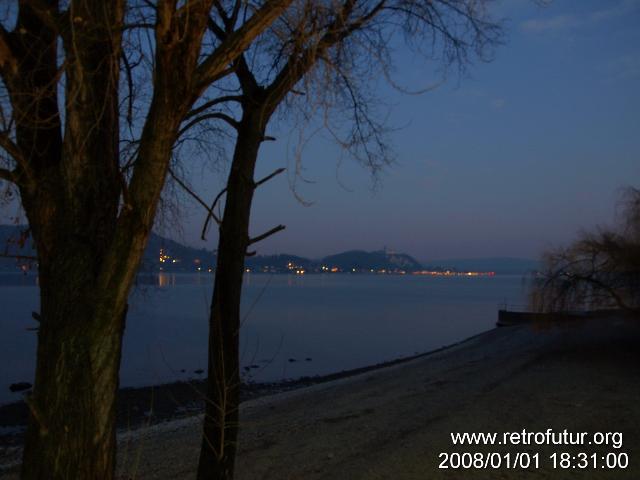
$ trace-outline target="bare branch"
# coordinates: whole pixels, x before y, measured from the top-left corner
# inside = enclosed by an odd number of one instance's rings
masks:
[[[39,259],[38,258],[34,256],[22,255],[14,255],[2,253],[0,253],[0,258],[10,258],[20,260],[25,260],[36,261]]]
[[[198,195],[190,188],[175,174],[171,168],[169,168],[168,173],[180,187],[194,199],[202,206],[207,210],[208,214],[208,218],[213,217],[218,224],[220,221],[214,212],[212,208],[209,207],[199,195]]]
[[[211,206],[211,210],[213,210],[223,195],[227,192],[227,188],[225,186],[225,188],[221,190],[215,198]]]
[[[219,40],[223,41],[227,36],[227,32],[222,28],[210,17],[209,18],[207,23],[208,27],[208,28]]]
[[[233,27],[234,28],[237,21],[240,10],[241,7],[243,2],[240,0],[235,0],[235,2],[233,10],[231,16],[228,20],[228,24],[232,30]]]
[[[229,24],[229,19],[226,12],[223,7],[219,0],[214,0],[214,6],[225,24],[225,28],[230,31],[233,27]]]
[[[0,168],[0,179],[2,179],[12,183],[17,183],[16,178],[15,172],[5,169]]]
[[[270,109],[273,110],[314,65],[318,58],[321,58],[328,49],[344,40],[355,31],[361,28],[369,21],[377,15],[384,6],[385,0],[379,1],[367,14],[349,23],[345,22],[352,13],[357,0],[346,0],[332,24],[328,26],[324,34],[318,42],[311,45],[301,52],[295,51],[290,57],[285,65],[280,71],[272,83],[267,87]]]
[[[122,59],[124,64],[128,87],[127,106],[127,113],[126,118],[130,129],[133,123],[133,114],[134,92],[133,81],[132,68],[129,62],[125,51],[123,50],[121,54]]]
[[[256,188],[276,176],[282,173],[287,169],[283,168],[279,168],[269,175],[258,181],[254,183],[254,188]]]
[[[18,62],[11,46],[10,35],[0,23],[0,71],[3,76],[14,73],[17,68]]]
[[[121,29],[123,31],[139,29],[150,29],[150,30],[155,28],[155,24],[151,23],[141,22],[137,23],[135,23],[127,24],[123,25]]]
[[[239,122],[230,116],[224,113],[220,112],[214,112],[206,114],[197,117],[190,121],[182,128],[179,130],[178,137],[182,136],[184,133],[194,126],[203,121],[211,119],[218,119],[224,121],[232,127],[237,130],[239,129]]]
[[[283,225],[279,225],[262,234],[256,237],[252,238],[249,239],[248,244],[249,245],[259,242],[280,231],[284,230],[286,227]]]
[[[244,53],[238,57],[235,63],[236,67],[235,72],[241,87],[245,94],[249,95],[257,90],[259,85],[257,80],[255,76],[251,70],[248,65]]]
[[[7,133],[0,133],[0,148],[4,149],[15,161],[19,165],[20,169],[24,172],[28,179],[32,179],[32,174],[31,169],[22,151],[18,145],[11,139]]]
[[[584,233],[568,247],[546,252],[543,258],[543,270],[534,277],[530,297],[531,306],[536,311],[551,312],[614,307],[636,313],[640,312],[640,230],[640,191],[630,187],[626,193],[632,201],[625,210],[621,224],[615,230],[601,229],[594,233]]]
[[[205,220],[202,231],[201,236],[201,240],[206,240],[206,233],[210,219],[213,218],[219,226],[222,223],[218,216],[215,215],[214,210],[217,203],[221,198],[227,191],[226,187],[220,191],[213,201],[211,206],[208,210],[208,214]]]
[[[184,119],[186,120],[199,114],[211,107],[219,104],[232,101],[235,102],[241,102],[243,97],[238,95],[225,95],[206,102],[203,104],[193,109],[185,115]]]
[[[197,93],[203,91],[220,76],[227,66],[231,64],[237,57],[237,53],[245,50],[257,36],[261,34],[268,26],[286,10],[293,0],[267,0],[241,28],[228,35],[224,42],[208,57],[200,64],[195,73],[196,80],[195,84]]]

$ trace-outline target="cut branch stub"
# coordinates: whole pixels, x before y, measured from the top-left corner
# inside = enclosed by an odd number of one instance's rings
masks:
[[[282,173],[287,169],[284,168],[279,168],[273,172],[269,175],[258,181],[254,183],[254,188],[256,188],[276,176]]]
[[[260,241],[261,241],[274,234],[287,228],[283,225],[279,225],[262,234],[256,237],[248,239],[248,245],[251,245]]]

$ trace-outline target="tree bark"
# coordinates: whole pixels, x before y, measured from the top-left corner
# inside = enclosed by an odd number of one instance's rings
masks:
[[[249,225],[251,206],[254,190],[254,171],[260,145],[263,140],[265,120],[261,119],[257,108],[246,108],[241,121],[227,186],[226,203],[220,227],[217,263],[209,323],[209,348],[207,394],[202,444],[198,468],[198,480],[227,480],[233,478],[239,426],[239,390],[240,386],[239,357],[240,305],[245,256],[249,241]]]
[[[25,443],[22,477],[26,479],[111,478],[115,469],[115,400],[118,384],[122,336],[125,322],[126,305],[119,304],[108,307],[109,302],[99,298],[109,293],[97,289],[88,264],[72,262],[65,273],[65,282],[52,281],[57,275],[47,278],[41,275],[41,322],[38,334],[38,352],[34,395],[27,401],[31,411],[31,423]]]

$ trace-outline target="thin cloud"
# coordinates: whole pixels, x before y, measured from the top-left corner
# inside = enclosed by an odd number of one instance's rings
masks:
[[[640,77],[640,52],[636,53],[630,54],[620,56],[612,60],[606,65],[605,70],[608,75],[608,80],[615,81],[620,81],[633,80]]]
[[[496,98],[492,100],[491,103],[492,108],[497,109],[502,109],[506,104],[506,100],[503,98]]]
[[[521,24],[521,29],[527,32],[538,33],[584,27],[597,24],[604,21],[620,17],[628,14],[636,10],[640,7],[640,1],[636,0],[623,0],[609,8],[594,11],[589,13],[581,14],[564,14],[542,19],[530,19]]]

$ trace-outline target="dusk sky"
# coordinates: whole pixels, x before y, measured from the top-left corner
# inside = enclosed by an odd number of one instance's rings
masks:
[[[399,129],[391,136],[397,162],[386,170],[375,192],[368,172],[347,157],[340,162],[340,150],[322,133],[309,143],[303,154],[304,177],[314,183],[296,182],[296,192],[312,206],[301,205],[292,192],[294,158],[287,154],[288,126],[284,123],[269,129],[279,140],[263,144],[256,179],[284,165],[290,171],[259,188],[255,197],[251,232],[254,236],[282,222],[288,228],[256,246],[259,254],[288,253],[318,257],[350,249],[376,250],[385,246],[423,260],[463,257],[511,256],[535,258],[547,247],[568,243],[580,229],[611,223],[621,187],[640,183],[640,0],[584,1],[559,0],[543,7],[530,0],[506,0],[495,5],[495,16],[507,18],[505,44],[497,48],[491,63],[475,62],[464,77],[451,71],[445,83],[424,95],[405,95],[385,86],[378,92],[391,107],[388,125]],[[409,88],[418,88],[438,82],[437,64],[426,64],[399,50],[395,79]],[[213,228],[206,243],[198,240],[204,214],[197,205],[189,203],[182,234],[162,232],[193,246],[215,248],[217,234]],[[226,173],[191,180],[207,199],[221,189]]]
[[[346,157],[339,165],[340,150],[321,134],[308,145],[303,155],[304,176],[315,183],[296,182],[296,191],[312,206],[303,206],[294,197],[289,184],[294,175],[282,176],[257,190],[252,215],[252,231],[254,235],[282,222],[288,228],[258,245],[259,254],[286,253],[318,257],[349,249],[379,249],[385,246],[425,260],[458,257],[511,256],[536,258],[544,248],[569,242],[579,230],[611,222],[620,187],[640,183],[640,1],[557,1],[543,8],[533,2],[511,0],[497,4],[496,17],[508,17],[506,43],[496,51],[494,61],[472,65],[467,76],[459,79],[453,71],[444,85],[420,96],[408,96],[386,88],[383,93],[392,107],[389,124],[400,129],[391,136],[398,161],[383,174],[380,187],[374,192],[368,171]],[[295,160],[286,154],[287,131],[283,128],[277,129],[278,142],[263,144],[257,178],[280,166],[292,167]],[[428,85],[438,78],[433,65],[420,64],[407,54],[398,64],[396,78],[413,89]],[[199,212],[185,228],[185,237],[192,245],[203,245],[197,239],[203,213]]]

